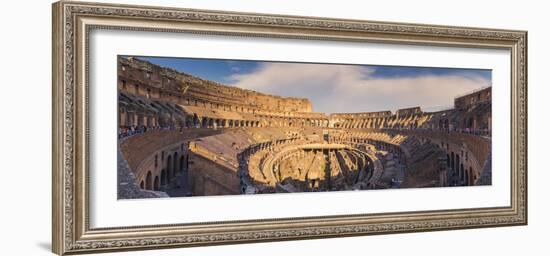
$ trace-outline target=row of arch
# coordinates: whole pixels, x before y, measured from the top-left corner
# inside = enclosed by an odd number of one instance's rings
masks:
[[[119,122],[121,126],[144,126],[148,128],[157,127],[172,127],[177,128],[181,127],[198,128],[224,128],[247,127],[328,127],[329,123],[328,119],[310,119],[297,117],[295,118],[283,118],[268,116],[264,117],[258,116],[258,119],[251,120],[235,119],[229,119],[209,117],[200,117],[194,113],[180,117],[174,114],[166,116],[158,119],[155,114],[140,113],[136,111],[119,110]]]
[[[196,114],[186,116],[185,127],[206,128],[222,128],[245,127],[259,127],[261,123],[257,120],[237,120],[217,118],[202,117],[198,117]]]
[[[217,118],[199,117],[195,114],[190,115],[186,115],[185,120],[179,120],[176,115],[169,115],[168,120],[164,120],[159,124],[160,119],[153,113],[128,110],[120,110],[119,117],[119,122],[121,126],[144,126],[148,128],[163,126],[170,127],[221,128],[248,127],[329,127],[329,119],[305,119],[300,117],[294,118],[283,118],[268,116],[264,117],[260,116],[255,120],[236,120]],[[371,119],[349,120],[336,122],[333,126],[336,128],[371,129],[414,129],[423,125],[426,120],[415,119],[410,121],[400,120],[396,121],[392,118],[375,118]],[[479,127],[479,121],[471,116],[463,118],[459,125],[454,126],[455,129],[469,129],[473,130]],[[427,127],[433,129],[448,130],[452,127],[448,118],[439,118],[428,123]],[[262,118],[262,121],[257,120]]]
[[[315,119],[299,117],[288,117],[284,118],[278,117],[266,116],[265,118],[266,122],[265,126],[272,127],[329,127],[329,119]]]
[[[452,151],[447,156],[447,167],[450,168],[453,174],[457,179],[455,181],[455,185],[474,185],[475,181],[477,177],[473,170],[471,166],[465,168],[462,160],[460,155]]]
[[[457,117],[450,121],[449,118],[438,118],[430,122],[428,128],[443,130],[448,131],[448,130],[461,131],[477,131],[484,130],[491,131],[491,119],[490,112],[484,113],[477,116],[472,113],[468,113],[462,114],[460,118]]]
[[[185,97],[177,92],[166,92],[166,89],[160,89],[144,83],[141,87],[136,81],[132,81],[133,85],[129,86],[129,84],[126,80],[122,79],[119,87],[123,92],[144,97],[148,99],[167,99],[178,104],[201,107],[212,109],[219,109],[225,111],[245,113],[255,114],[258,113],[266,113],[265,109],[263,110],[260,108],[249,105],[242,104],[239,100],[248,95],[246,94],[233,93],[227,94],[217,88],[210,88],[229,97],[237,99],[230,104],[224,103],[220,103],[220,97],[208,95],[198,90],[193,87],[189,87],[186,91]],[[301,112],[306,111],[307,107],[299,103],[295,101],[285,107],[290,111],[294,111]],[[297,104],[302,106],[294,106]],[[280,105],[283,102],[279,102]]]
[[[121,109],[119,112],[119,125],[128,127],[133,126],[145,126],[149,128],[153,127],[158,126],[158,119],[156,116],[156,114],[144,111],[137,111]]]
[[[425,122],[427,118],[419,115],[415,115],[402,118],[397,118],[396,116],[380,118],[353,119],[350,120],[338,121],[334,123],[334,127],[337,128],[365,129],[397,129],[408,128],[412,129],[417,128]]]
[[[172,122],[175,126],[199,128],[223,128],[246,127],[329,127],[329,119],[314,119],[299,117],[285,117],[263,116],[254,116],[252,120],[240,119],[236,120],[232,119],[217,118],[211,117],[200,117],[195,113],[184,116],[184,122],[176,120],[178,118],[173,118]]]
[[[157,114],[123,109],[119,109],[119,125],[125,127],[139,127],[144,126],[148,128],[159,127],[170,127],[177,128],[181,127],[198,128],[224,128],[247,127],[328,127],[329,123],[328,119],[308,119],[298,117],[296,118],[283,118],[268,116],[264,117],[258,116],[258,118],[253,120],[216,118],[212,117],[200,117],[195,113],[179,117],[175,114],[161,114],[162,117],[157,117]]]
[[[141,62],[135,59],[131,59],[119,58],[119,71],[118,88],[122,91],[147,98],[160,99],[168,99],[179,104],[184,104],[223,110],[226,111],[238,111],[244,113],[255,113],[265,110],[274,105],[279,111],[300,112],[305,112],[312,108],[309,100],[294,98],[287,98],[262,94],[261,93],[231,86],[225,86],[211,81],[198,79],[187,79],[185,74],[176,79],[175,77],[178,72],[168,71],[163,68],[151,63]],[[144,65],[150,67],[146,70],[142,69]]]
[[[148,170],[144,178],[140,182],[140,189],[159,191],[165,186],[168,186],[179,173],[186,175],[189,168],[189,156],[182,155],[178,157],[178,152],[174,152],[173,154],[167,156],[165,162],[161,160],[163,167],[160,172],[156,174],[152,171]],[[158,155],[155,155],[155,167],[158,160]]]
[[[400,117],[395,116],[371,118],[330,120],[317,116],[309,118],[301,116],[291,117],[284,117],[269,115],[255,114],[251,114],[249,120],[237,119],[228,119],[212,117],[201,117],[194,113],[187,114],[181,109],[177,109],[176,105],[171,105],[170,111],[163,111],[157,113],[140,105],[133,105],[119,108],[119,122],[121,126],[144,126],[148,128],[157,127],[171,127],[176,128],[183,127],[206,128],[260,127],[323,127],[371,129],[415,129],[421,127],[432,129],[447,130],[467,129],[471,131],[481,127],[490,131],[490,114],[481,115],[477,116],[472,113],[469,113],[459,120],[450,121],[449,115],[442,114],[430,115],[423,114]]]

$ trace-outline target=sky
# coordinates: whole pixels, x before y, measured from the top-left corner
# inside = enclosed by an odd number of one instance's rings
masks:
[[[365,65],[330,64],[322,63],[298,63],[245,60],[198,59],[188,58],[138,57],[164,67],[168,67],[202,78],[218,82],[223,84],[281,96],[307,98],[312,102],[314,112],[334,113],[353,112],[366,112],[390,110],[394,111],[398,109],[419,106],[426,111],[435,111],[452,107],[455,97],[459,96],[484,87],[491,86],[491,70],[427,67],[416,67]]]

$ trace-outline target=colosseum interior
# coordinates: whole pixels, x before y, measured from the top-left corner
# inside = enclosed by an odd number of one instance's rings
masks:
[[[118,57],[118,146],[118,199],[195,196],[355,190],[487,185],[491,185],[491,86],[454,99],[454,107],[443,111],[425,112],[419,107],[387,111],[355,113],[314,113],[309,99],[274,96],[221,84],[130,57]]]

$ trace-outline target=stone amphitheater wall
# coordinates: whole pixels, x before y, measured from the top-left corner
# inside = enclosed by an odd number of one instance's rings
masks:
[[[135,177],[135,181],[141,189],[156,190],[160,190],[160,187],[173,181],[177,175],[187,170],[189,158],[188,144],[195,137],[190,134],[177,131],[163,130],[158,130],[132,136],[125,138],[119,142],[119,148],[128,165],[133,172]],[[194,134],[204,136],[218,133],[221,131],[205,130],[192,131]]]
[[[263,94],[258,92],[223,85],[164,68],[136,58],[129,58],[119,57],[119,63],[118,72],[119,76],[118,83],[118,89],[124,92],[154,99],[161,99],[179,104],[183,104],[214,108],[220,108],[249,113],[263,110],[277,112],[312,112],[312,107],[311,103],[308,99],[302,98],[294,98]],[[172,73],[172,77],[168,75]]]
[[[435,145],[442,154],[446,166],[441,167],[441,159],[434,153],[429,160],[417,162],[414,168],[432,169],[424,174],[439,177],[440,185],[471,185],[478,184],[483,171],[489,162],[491,139],[490,87],[455,99],[455,108],[436,112],[424,112],[418,107],[397,110],[394,115],[391,111],[328,114],[312,112],[311,102],[307,99],[297,98],[286,98],[223,85],[165,68],[135,58],[119,58],[119,148],[141,189],[157,191],[176,179],[193,195],[243,194],[239,165],[247,149],[259,143],[262,150],[284,145],[286,136],[279,131],[295,132],[290,142],[310,143],[309,138],[323,144],[320,136],[334,132],[349,135],[327,143],[343,142],[354,147],[374,145],[378,151],[388,152],[397,156],[396,162],[412,165],[409,160],[415,157],[415,148],[391,139],[397,135],[416,139],[421,142]],[[218,151],[201,143],[201,139],[209,140],[214,137],[225,143],[239,142],[239,150]],[[381,133],[382,137],[364,139],[360,134]],[[389,172],[378,171],[380,178],[388,179]],[[418,148],[430,152],[431,148]],[[129,127],[132,135],[127,137]]]
[[[190,161],[189,178],[189,185],[191,189],[191,193],[194,195],[206,196],[217,195],[235,195],[240,194],[240,180],[235,169],[230,168],[226,165],[223,165],[218,162],[212,161],[212,159],[204,157],[204,155],[191,152],[189,156]]]

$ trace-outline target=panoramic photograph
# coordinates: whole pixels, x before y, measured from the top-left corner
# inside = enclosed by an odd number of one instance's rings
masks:
[[[460,68],[396,66],[187,58],[173,57],[121,56],[117,58],[118,128],[118,199],[127,199],[310,192],[353,191],[365,190],[443,187],[461,187],[491,185],[491,98],[492,79],[490,70]]]

